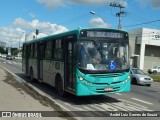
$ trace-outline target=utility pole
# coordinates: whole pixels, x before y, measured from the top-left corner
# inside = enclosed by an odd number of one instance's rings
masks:
[[[122,8],[125,8],[127,4],[126,3],[122,3],[121,1],[121,3],[115,2],[111,2],[110,5],[112,7],[116,7],[120,8],[120,11],[117,13],[116,14],[117,17],[118,15],[119,19],[118,29],[122,29],[122,23],[121,25],[122,19],[122,15],[126,15],[128,13],[124,11],[122,11]]]

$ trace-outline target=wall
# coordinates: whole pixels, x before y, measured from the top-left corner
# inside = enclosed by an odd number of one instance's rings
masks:
[[[130,58],[132,61],[133,68],[134,67],[138,67],[139,69],[140,63],[141,65],[143,61],[140,60],[140,56],[141,44],[145,44],[144,65],[143,69],[146,73],[149,67],[150,69],[156,65],[160,65],[160,30],[144,28],[139,28],[134,30],[128,31],[129,33],[129,42]]]
[[[159,49],[160,51],[160,46],[158,46],[146,45],[145,57],[144,62],[144,71],[147,71],[149,67],[150,68],[153,68],[155,66],[160,66],[160,53]]]

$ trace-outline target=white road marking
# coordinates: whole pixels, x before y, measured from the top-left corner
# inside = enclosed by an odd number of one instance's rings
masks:
[[[134,102],[129,101],[121,99],[117,99],[122,102],[117,103],[119,104],[116,105],[119,106],[124,107],[124,108],[129,110],[130,112],[130,110],[135,111],[154,111],[147,108],[149,107],[143,106]]]
[[[88,107],[83,105],[84,108],[89,111],[93,111],[94,110]]]
[[[143,106],[134,102],[128,101],[123,99],[119,99],[118,98],[119,102],[104,102],[102,101],[101,103],[97,103],[90,105],[92,107],[101,111],[103,111],[103,109],[106,111],[120,111],[118,110],[123,111],[153,111],[147,108],[149,107]]]
[[[104,109],[100,107],[103,107],[98,104],[91,104],[90,106],[97,109],[99,111],[107,111]]]
[[[13,62],[13,64],[19,64],[17,62]]]
[[[120,95],[121,95],[123,94],[117,93],[115,94]]]
[[[131,99],[144,103],[151,105],[152,105],[154,104],[146,101],[145,101],[135,98],[131,98]]]
[[[154,87],[159,88],[160,86],[159,82],[158,84],[153,84],[150,86]]]
[[[12,62],[7,62],[8,64],[12,64]]]

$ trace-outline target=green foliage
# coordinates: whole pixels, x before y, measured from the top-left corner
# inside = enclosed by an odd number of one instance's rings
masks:
[[[160,82],[160,74],[152,75],[154,74],[149,74],[150,78],[151,76],[155,82]]]
[[[19,50],[12,50],[11,53],[12,55],[17,56],[19,52]]]
[[[7,50],[6,52],[1,46],[0,49],[0,53],[5,54],[7,54]]]

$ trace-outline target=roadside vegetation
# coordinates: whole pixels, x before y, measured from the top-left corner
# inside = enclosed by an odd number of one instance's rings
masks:
[[[150,78],[151,76],[155,82],[160,82],[160,74],[152,75],[154,74],[149,74]]]
[[[5,50],[3,50],[5,49],[0,46],[0,53],[5,54],[7,54],[7,51]]]

